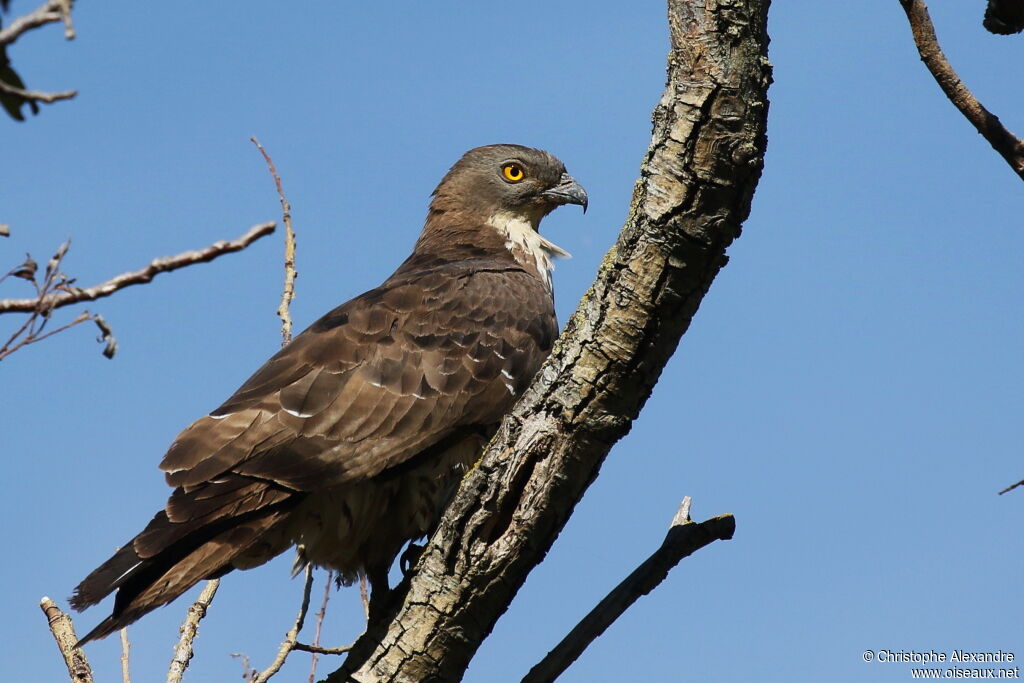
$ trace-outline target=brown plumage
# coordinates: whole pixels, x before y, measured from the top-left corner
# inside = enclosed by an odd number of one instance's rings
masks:
[[[496,145],[470,150],[456,163],[435,190],[423,231],[411,256],[382,285],[330,311],[272,357],[221,406],[183,430],[160,462],[174,493],[145,529],[77,586],[70,604],[79,611],[117,591],[112,613],[81,641],[104,637],[179,596],[198,581],[261,564],[296,544],[300,561],[335,569],[346,583],[365,573],[370,578],[375,598],[387,590],[387,571],[403,544],[430,531],[463,471],[479,457],[483,444],[547,356],[557,332],[550,282],[550,258],[566,254],[536,233],[541,218],[562,203],[586,204],[586,194],[554,156],[542,151],[514,145]]]

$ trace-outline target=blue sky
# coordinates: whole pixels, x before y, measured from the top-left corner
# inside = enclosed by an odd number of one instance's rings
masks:
[[[732,511],[738,520],[735,539],[698,552],[624,616],[563,676],[565,681],[904,681],[910,665],[862,662],[863,650],[1024,650],[1020,619],[1024,493],[995,494],[1022,476],[1024,200],[1020,181],[945,99],[918,60],[898,1],[850,3],[774,3],[770,24],[774,70],[766,168],[742,235],[631,434],[616,447],[550,554],[532,576],[468,670],[466,681],[518,680],[574,623],[658,545],[682,496],[693,495],[695,519]],[[271,179],[248,138],[256,134],[274,157],[294,209],[300,273],[293,313],[298,327],[382,280],[407,255],[422,223],[430,190],[464,150],[481,144],[516,141],[556,153],[590,193],[590,211],[559,210],[544,223],[545,235],[575,255],[555,273],[559,319],[567,319],[622,223],[663,83],[667,33],[661,3],[117,3],[76,7],[77,40],[66,44],[55,26],[22,39],[10,53],[30,87],[82,93],[21,125],[0,118],[0,218],[13,232],[0,245],[4,271],[29,251],[41,262],[68,235],[74,240],[65,269],[88,285],[160,257],[232,237],[280,213]],[[177,431],[221,402],[277,347],[282,246],[279,234],[239,254],[172,274],[89,306],[113,325],[121,352],[109,362],[84,326],[17,353],[0,365],[7,400],[0,423],[5,463],[0,655],[6,680],[62,680],[63,667],[36,603],[43,594],[62,601],[81,578],[147,522],[169,493],[156,466]],[[244,651],[261,668],[269,662],[298,605],[302,582],[289,579],[290,556],[262,568],[228,575],[203,626],[188,680],[235,680],[242,668],[229,654]],[[1024,92],[1018,83],[1024,38],[991,36],[979,27],[984,2],[934,1],[931,8],[943,47],[965,82],[1011,129],[1024,134]],[[162,680],[187,602],[185,598],[131,627],[135,680]],[[333,592],[324,634],[327,644],[349,643],[362,629],[357,590]],[[86,649],[100,681],[119,680],[119,643],[110,638]],[[296,654],[280,680],[306,680],[309,657]],[[103,618],[107,604],[77,618],[80,633]],[[0,296],[28,296],[8,282]],[[15,14],[35,4],[14,0]]]

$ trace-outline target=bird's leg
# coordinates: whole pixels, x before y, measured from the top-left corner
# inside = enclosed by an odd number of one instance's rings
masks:
[[[366,575],[371,587],[368,614],[368,621],[374,621],[376,617],[383,612],[392,592],[388,584],[387,566],[383,567],[366,567]]]

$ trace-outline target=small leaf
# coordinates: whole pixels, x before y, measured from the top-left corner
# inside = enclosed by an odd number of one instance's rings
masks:
[[[29,254],[26,254],[26,260],[9,274],[22,279],[35,282],[36,273],[39,265],[33,260]]]
[[[70,240],[62,243],[56,252],[47,263],[46,272],[47,281],[54,275],[59,272],[60,263],[70,247]]]
[[[105,341],[106,345],[102,353],[107,359],[112,359],[116,353],[118,346],[116,340],[113,335],[112,329],[100,314],[95,314],[91,317],[100,330],[101,334],[96,341]]]

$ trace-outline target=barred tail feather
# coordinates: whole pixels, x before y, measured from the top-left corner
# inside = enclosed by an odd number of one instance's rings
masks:
[[[146,529],[83,580],[76,588],[69,602],[75,610],[80,611],[99,602],[112,592],[117,591],[112,613],[79,641],[79,645],[104,637],[128,625],[154,609],[174,600],[201,580],[220,577],[234,569],[232,561],[254,546],[266,533],[283,520],[291,509],[291,505],[277,504],[241,515],[222,518],[201,525],[171,522],[164,511],[157,514]],[[144,557],[146,550],[159,546],[159,551]],[[161,547],[157,541],[161,536],[169,542]]]

